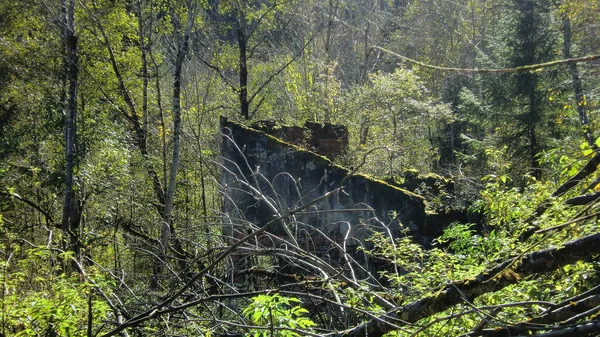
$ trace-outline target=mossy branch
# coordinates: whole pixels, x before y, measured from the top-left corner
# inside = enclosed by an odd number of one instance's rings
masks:
[[[377,46],[373,46],[373,48],[378,49],[403,60],[426,68],[440,71],[449,72],[472,73],[478,73],[482,74],[489,73],[493,74],[512,73],[541,70],[552,67],[563,65],[573,64],[598,60],[600,60],[600,55],[592,55],[581,57],[558,60],[511,68],[494,69],[486,68],[465,68],[447,67],[437,66],[421,62],[396,53],[384,48]]]

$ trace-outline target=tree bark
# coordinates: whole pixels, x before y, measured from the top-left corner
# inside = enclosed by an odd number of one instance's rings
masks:
[[[182,66],[188,52],[189,40],[195,17],[194,8],[188,8],[188,14],[186,27],[175,61],[173,87],[173,98],[172,102],[173,118],[173,146],[172,159],[169,173],[168,186],[165,195],[165,203],[163,221],[161,231],[159,261],[157,261],[157,265],[151,286],[155,290],[158,286],[158,279],[159,275],[162,271],[162,267],[167,258],[167,251],[171,237],[174,233],[174,229],[172,221],[173,202],[177,179],[177,174],[180,155],[181,117],[181,90]],[[176,251],[182,252],[181,247],[176,247]]]
[[[77,132],[76,128],[77,108],[78,71],[77,38],[75,34],[75,24],[74,20],[75,6],[75,0],[62,0],[61,3],[63,15],[63,35],[65,46],[65,71],[67,75],[68,88],[68,92],[65,96],[67,101],[64,112],[65,120],[65,155],[66,159],[65,174],[65,191],[63,205],[62,224],[61,228],[63,233],[63,249],[76,250],[78,240],[75,228],[78,224],[74,223],[80,218],[75,214],[77,210],[76,204],[74,186],[74,169],[77,156],[77,150],[75,145]],[[69,244],[67,244],[67,237],[69,237]]]
[[[240,104],[240,112],[245,121],[250,119],[248,95],[248,74],[247,57],[248,59],[247,50],[248,38],[246,28],[245,8],[238,8],[238,21],[237,34],[239,53],[239,92],[238,92]],[[245,3],[245,2],[239,5],[242,7]]]
[[[583,91],[583,85],[579,73],[577,63],[569,63],[567,66],[568,70],[571,75],[575,99],[576,108],[578,112],[580,123],[583,129],[585,139],[591,147],[595,147],[595,141],[590,129],[589,123],[586,110],[586,100]],[[572,37],[570,20],[566,14],[563,18],[563,49],[565,58],[572,58],[573,56],[571,52],[571,39]]]

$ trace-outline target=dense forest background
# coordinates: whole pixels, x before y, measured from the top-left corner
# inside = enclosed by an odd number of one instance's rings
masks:
[[[600,3],[595,0],[27,0],[0,2],[0,283],[0,336],[384,336],[519,336],[596,336],[600,334],[599,235],[598,227],[600,106]],[[454,181],[452,195],[432,195],[424,188],[416,190],[427,198],[431,213],[458,206],[480,216],[480,224],[455,223],[427,251],[406,237],[394,239],[374,232],[371,255],[394,266],[377,276],[363,279],[296,248],[294,255],[313,264],[302,274],[285,274],[261,247],[241,240],[233,244],[221,236],[223,188],[220,184],[220,115],[245,124],[267,119],[294,126],[310,122],[344,124],[350,132],[350,149],[337,163],[367,175],[402,183],[407,174],[435,174]],[[240,249],[256,258],[257,273],[242,279],[228,261]],[[291,263],[291,253],[270,252]]]

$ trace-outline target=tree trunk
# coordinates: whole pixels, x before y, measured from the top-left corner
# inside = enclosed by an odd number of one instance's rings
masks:
[[[246,33],[246,26],[245,17],[243,9],[239,9],[239,16],[238,21],[237,34],[239,53],[239,88],[240,112],[242,117],[246,120],[250,119],[249,111],[248,90],[248,79],[247,56],[247,47],[248,39]]]
[[[584,137],[590,146],[594,146],[595,141],[590,129],[586,109],[586,100],[583,91],[583,87],[578,68],[577,63],[569,63],[567,66],[568,70],[571,75],[573,84],[573,88],[575,95],[575,102],[579,117],[584,133]],[[571,40],[572,36],[570,19],[565,15],[563,19],[563,49],[565,58],[572,58],[573,56],[571,52]]]
[[[370,21],[366,21],[366,26],[364,32],[364,43],[363,58],[364,56],[363,65],[363,71],[361,77],[361,84],[365,85],[368,81],[368,76],[369,72],[368,70],[370,54],[371,54],[371,48],[369,42]]]
[[[155,290],[158,286],[158,278],[163,269],[163,266],[167,258],[167,251],[171,237],[174,233],[174,229],[172,221],[173,202],[177,178],[177,174],[180,155],[181,115],[181,73],[183,63],[187,54],[190,35],[194,19],[194,10],[188,7],[188,16],[185,32],[175,60],[173,87],[173,98],[172,102],[173,118],[173,149],[172,160],[169,173],[168,186],[165,195],[165,201],[163,221],[161,232],[159,258],[151,286]],[[182,251],[182,247],[175,247],[178,252]]]
[[[138,22],[139,46],[141,54],[142,68],[142,78],[143,82],[142,91],[142,111],[143,125],[142,129],[146,135],[148,132],[148,87],[149,83],[148,64],[147,49],[148,51],[148,43],[144,31],[144,27],[143,12],[142,3],[141,0],[138,4]]]
[[[536,131],[537,125],[540,120],[539,106],[537,100],[537,91],[536,93],[537,78],[532,73],[531,76],[528,99],[529,110],[528,111],[528,116],[526,116],[529,141],[530,155],[530,164],[532,176],[539,180],[542,174],[540,161],[538,155],[540,148]]]
[[[334,0],[329,0],[328,5],[328,18],[326,34],[325,45],[325,69],[324,98],[328,100],[324,107],[324,122],[328,123],[331,119],[332,107],[329,101],[330,90],[329,85],[330,78],[333,76],[334,63],[331,57],[331,48],[335,26],[334,24],[337,14],[338,4],[337,0],[334,4]],[[314,122],[319,122],[316,117]]]
[[[65,192],[63,205],[62,224],[61,228],[63,233],[63,249],[72,249],[76,247],[78,240],[76,231],[73,230],[79,217],[76,214],[76,206],[74,186],[74,169],[77,156],[75,143],[76,139],[77,97],[78,58],[77,51],[77,37],[75,34],[74,13],[75,9],[75,0],[62,0],[61,4],[63,13],[63,31],[66,57],[65,68],[67,76],[68,88],[68,92],[65,96],[67,101],[64,112],[65,118],[65,155],[66,159],[65,174]],[[67,244],[67,237],[69,237],[70,244]]]

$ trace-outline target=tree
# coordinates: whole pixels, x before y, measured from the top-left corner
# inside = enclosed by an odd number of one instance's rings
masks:
[[[65,155],[66,159],[65,176],[65,189],[62,220],[62,228],[64,239],[63,249],[67,249],[66,240],[67,235],[70,239],[69,247],[78,255],[79,251],[79,239],[76,234],[80,219],[80,215],[79,204],[75,196],[74,181],[74,170],[77,157],[76,146],[77,130],[76,126],[77,114],[78,59],[77,50],[77,37],[75,33],[75,0],[62,0],[61,3],[63,18],[63,36],[65,48],[65,87],[68,87],[65,97],[65,108],[64,112],[65,120]]]
[[[528,152],[530,159],[530,165],[533,176],[539,178],[541,174],[541,168],[537,155],[541,149],[539,137],[537,129],[538,125],[541,121],[541,99],[537,89],[539,79],[537,75],[532,73],[524,73],[515,75],[515,93],[526,100],[527,111],[516,118],[521,121],[523,128],[523,133],[519,137],[528,138]],[[536,54],[536,49],[539,48],[536,44],[536,34],[539,29],[540,22],[536,20],[535,13],[536,7],[534,1],[528,0],[518,0],[514,2],[519,12],[518,25],[516,30],[517,36],[517,42],[513,56],[515,66],[520,66],[537,63],[540,59]]]
[[[265,2],[246,0],[219,1],[209,9],[217,24],[216,33],[226,37],[223,49],[209,52],[204,56],[200,56],[204,63],[210,68],[217,72],[236,95],[239,106],[239,116],[245,120],[250,120],[254,117],[267,98],[263,94],[274,79],[299,57],[301,56],[309,42],[300,45],[296,50],[281,58],[281,63],[252,79],[251,73],[252,68],[259,69],[259,65],[269,58],[273,58],[270,51],[265,51],[272,47],[279,46],[284,41],[278,41],[270,37],[274,32],[271,27],[281,25],[285,28],[294,21],[288,18],[287,12],[294,2],[277,0]],[[237,76],[235,80],[226,74],[233,70]]]
[[[440,126],[444,125],[449,117],[447,106],[433,100],[421,80],[412,71],[400,68],[390,74],[379,73],[370,77],[369,82],[364,85],[355,87],[348,93],[344,105],[340,108],[347,113],[339,116],[336,122],[347,124],[351,138],[351,147],[357,150],[352,159],[348,160],[347,165],[351,166],[360,161],[356,158],[374,148],[382,148],[381,152],[371,156],[359,170],[376,176],[401,177],[406,170],[415,169],[424,173],[433,169],[438,151],[436,141],[432,137]]]
[[[231,219],[235,228],[246,234],[232,237],[227,249],[206,255],[207,264],[184,285],[160,303],[132,317],[103,336],[112,336],[126,329],[178,312],[190,312],[200,305],[225,305],[221,302],[252,297],[245,311],[257,325],[249,324],[237,315],[224,313],[224,320],[215,323],[214,330],[238,336],[246,330],[308,335],[317,331],[321,334],[360,336],[380,336],[393,331],[401,336],[439,331],[454,335],[483,336],[506,333],[525,333],[536,331],[567,333],[575,328],[595,332],[599,329],[590,310],[598,305],[595,265],[599,237],[594,222],[586,223],[597,215],[582,216],[561,202],[569,199],[558,200],[552,205],[560,210],[547,217],[535,219],[538,232],[522,242],[519,235],[533,224],[524,218],[540,200],[539,195],[549,187],[546,183],[538,183],[520,191],[504,187],[503,177],[490,177],[488,186],[481,196],[485,211],[490,217],[489,227],[494,229],[486,236],[478,236],[470,224],[454,224],[436,241],[442,245],[426,251],[407,237],[393,238],[384,233],[373,233],[374,248],[366,251],[371,256],[386,260],[393,265],[376,275],[364,269],[364,262],[355,260],[355,255],[323,234],[322,239],[332,243],[330,254],[335,250],[345,262],[338,265],[332,260],[309,252],[297,238],[284,239],[270,230],[277,226],[311,226],[298,223],[294,216],[321,199],[336,198],[336,190],[284,212],[286,206],[271,202],[266,195],[256,189],[255,197],[262,198],[279,215],[271,222],[278,225],[258,227],[241,219]],[[241,291],[232,286],[223,294],[203,294],[196,282],[214,277],[220,263],[230,258],[239,258],[237,251],[248,257],[266,257],[275,255],[289,267],[294,266],[303,270],[303,274],[290,274],[264,261],[251,269],[240,271],[237,277],[252,275],[257,289]],[[294,323],[295,314],[285,313],[285,302],[276,299],[284,296],[299,299],[309,307],[307,318],[317,323],[316,327]],[[239,175],[240,180],[234,183],[252,188],[256,183]],[[284,242],[286,249],[277,248],[272,242]],[[513,211],[518,204],[522,210]],[[298,315],[306,312],[299,308]],[[564,321],[574,324],[560,325]]]
[[[177,42],[176,49],[177,50],[174,62],[173,85],[173,99],[172,103],[173,117],[173,153],[171,162],[167,188],[165,195],[165,202],[163,219],[163,223],[161,231],[161,247],[159,257],[159,266],[166,261],[166,256],[167,249],[171,235],[174,231],[172,216],[173,203],[180,155],[180,143],[182,122],[181,119],[181,97],[182,75],[182,66],[188,53],[190,36],[193,28],[197,10],[196,4],[191,0],[186,2],[187,17],[185,21],[185,29],[182,28],[183,22],[176,11],[172,11],[171,17],[175,38]],[[156,273],[153,288],[159,287],[156,279],[163,268],[159,267]],[[181,247],[177,247],[177,250],[181,251]]]
[[[548,100],[548,93],[558,82],[561,74],[550,70],[543,72],[525,71],[500,75],[490,75],[482,74],[479,78],[479,88],[474,88],[483,103],[482,115],[478,117],[480,121],[487,119],[494,130],[488,133],[487,139],[507,146],[510,151],[512,169],[525,176],[526,172],[539,179],[543,171],[540,156],[552,139],[560,138],[561,131],[558,127],[556,115],[561,112]],[[540,63],[554,58],[553,46],[557,32],[551,24],[551,13],[545,3],[538,1],[515,1],[505,20],[500,21],[502,29],[498,28],[490,44],[488,55],[480,60],[485,68],[502,68],[497,65],[502,64],[506,67],[515,67]]]
[[[587,101],[584,92],[583,85],[578,65],[574,63],[567,66],[572,79],[572,84],[575,101],[575,106],[578,113],[580,123],[583,129],[584,138],[590,146],[593,146],[595,141],[590,128],[587,110],[588,110]],[[572,58],[573,56],[572,50],[573,40],[571,17],[577,10],[575,5],[568,2],[563,3],[565,4],[560,4],[558,10],[562,24],[563,46],[563,54],[565,58]]]

